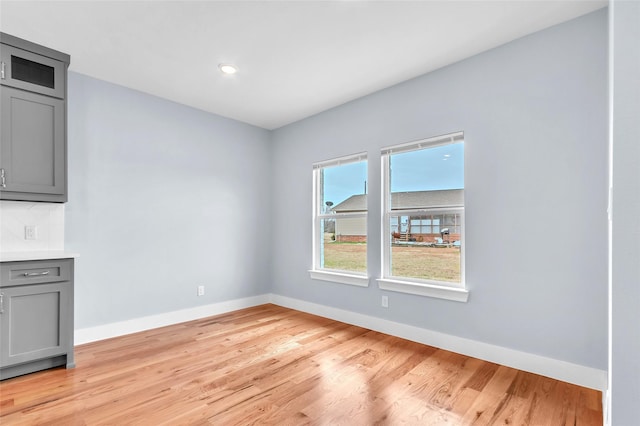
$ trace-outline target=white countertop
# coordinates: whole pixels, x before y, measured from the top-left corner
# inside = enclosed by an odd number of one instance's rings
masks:
[[[47,250],[45,251],[24,251],[4,252],[0,252],[0,262],[20,261],[41,260],[75,258],[79,257],[78,253],[61,250]]]

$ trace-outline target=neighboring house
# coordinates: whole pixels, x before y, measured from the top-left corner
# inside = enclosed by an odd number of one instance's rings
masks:
[[[358,217],[354,218],[346,217],[336,217],[335,224],[335,241],[340,242],[366,242],[367,228],[367,221],[366,217]],[[357,194],[332,207],[331,211],[335,213],[358,213],[367,211],[367,199],[366,194]]]
[[[409,192],[397,192],[391,194],[392,210],[399,214],[391,218],[391,230],[395,242],[410,241],[436,243],[442,240],[451,242],[460,241],[461,235],[461,218],[459,213],[425,212],[418,213],[414,210],[425,209],[431,209],[462,206],[464,194],[462,189],[454,190],[417,191]],[[366,242],[366,218],[353,218],[337,217],[335,225],[335,239],[339,242]],[[334,213],[357,213],[366,211],[366,194],[359,194],[350,197],[332,208]],[[404,210],[408,214],[401,214]]]

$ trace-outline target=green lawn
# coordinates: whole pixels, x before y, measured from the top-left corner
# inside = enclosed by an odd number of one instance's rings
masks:
[[[460,250],[456,248],[445,248],[410,246],[393,246],[391,267],[393,276],[400,276],[443,281],[452,282],[460,282]],[[324,253],[325,268],[351,271],[366,272],[366,243],[347,243],[325,242]]]
[[[324,246],[324,267],[330,269],[334,269],[350,271],[366,272],[366,243],[347,243],[329,242],[325,241]]]

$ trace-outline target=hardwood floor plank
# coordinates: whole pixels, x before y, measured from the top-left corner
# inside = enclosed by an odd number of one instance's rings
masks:
[[[273,305],[263,305],[226,314],[78,346],[76,350],[77,368],[69,370],[58,368],[0,382],[0,425],[188,425],[484,425],[602,425],[602,413],[600,392],[505,367],[354,326]]]

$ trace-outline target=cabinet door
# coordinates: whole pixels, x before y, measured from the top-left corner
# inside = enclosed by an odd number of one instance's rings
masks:
[[[39,201],[65,201],[66,185],[65,167],[66,163],[65,142],[65,106],[62,100],[3,86],[0,88],[2,125],[0,139],[0,168],[3,173],[0,198]],[[49,194],[44,196],[20,197],[12,196],[11,192],[16,193]]]
[[[60,98],[65,98],[66,89],[65,86],[65,80],[66,64],[63,62],[4,44],[0,46],[1,67],[0,72],[0,81],[3,85],[7,85],[25,90]]]
[[[1,333],[0,356],[0,366],[4,367],[54,356],[66,354],[69,350],[70,334],[72,330],[72,324],[68,324],[71,297],[70,288],[71,282],[7,287],[0,289],[0,329]]]

